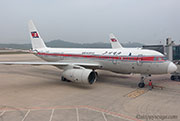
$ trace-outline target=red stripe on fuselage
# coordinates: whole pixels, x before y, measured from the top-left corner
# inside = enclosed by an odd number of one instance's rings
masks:
[[[63,54],[49,53],[41,53],[39,52],[36,54],[41,55],[56,56],[71,57],[76,57],[87,58],[91,58],[106,59],[110,59],[123,60],[138,61],[157,61],[155,62],[159,61],[157,62],[161,61],[165,61],[162,56],[158,56],[154,57],[156,56],[142,57],[135,57],[121,56],[113,56],[115,57],[111,56],[106,56],[92,55],[86,55],[72,54]],[[160,57],[160,61],[159,59]]]

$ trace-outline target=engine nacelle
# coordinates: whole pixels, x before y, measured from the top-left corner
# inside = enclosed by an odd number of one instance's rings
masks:
[[[69,69],[65,70],[62,74],[62,76],[68,80],[72,81],[73,82],[81,83],[86,84],[92,84],[96,82],[96,74],[97,76],[96,72],[89,69]]]

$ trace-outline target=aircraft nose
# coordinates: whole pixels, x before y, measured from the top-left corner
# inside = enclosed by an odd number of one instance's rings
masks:
[[[170,62],[168,66],[167,72],[170,73],[172,73],[176,71],[177,70],[177,66],[172,62]]]

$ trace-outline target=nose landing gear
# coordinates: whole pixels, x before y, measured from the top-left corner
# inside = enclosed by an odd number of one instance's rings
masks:
[[[142,75],[140,83],[138,83],[138,87],[141,88],[143,88],[145,85],[144,81],[145,79],[144,75],[143,77]]]
[[[145,84],[145,83],[140,82],[138,85],[139,88],[144,88]]]
[[[144,88],[145,87],[145,83],[144,82],[147,77],[151,76],[152,75],[141,75],[141,79],[139,84],[138,82],[138,87],[140,88]]]

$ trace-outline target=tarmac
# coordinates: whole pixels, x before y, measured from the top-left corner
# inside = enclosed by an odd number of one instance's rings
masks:
[[[180,82],[170,81],[170,74],[162,75],[154,75],[150,78],[147,79],[145,83],[147,84],[149,79],[151,79],[155,88],[150,91],[147,86],[143,89],[138,88],[137,85],[140,80],[140,75],[128,75],[118,74],[106,71],[97,70],[99,76],[97,82],[91,86],[87,86],[75,83],[63,82],[60,80],[62,71],[55,67],[44,65],[40,66],[20,65],[0,65],[0,121],[137,121],[156,120],[163,121],[180,121]],[[6,55],[0,55],[0,61],[43,61],[32,54],[10,54]]]

